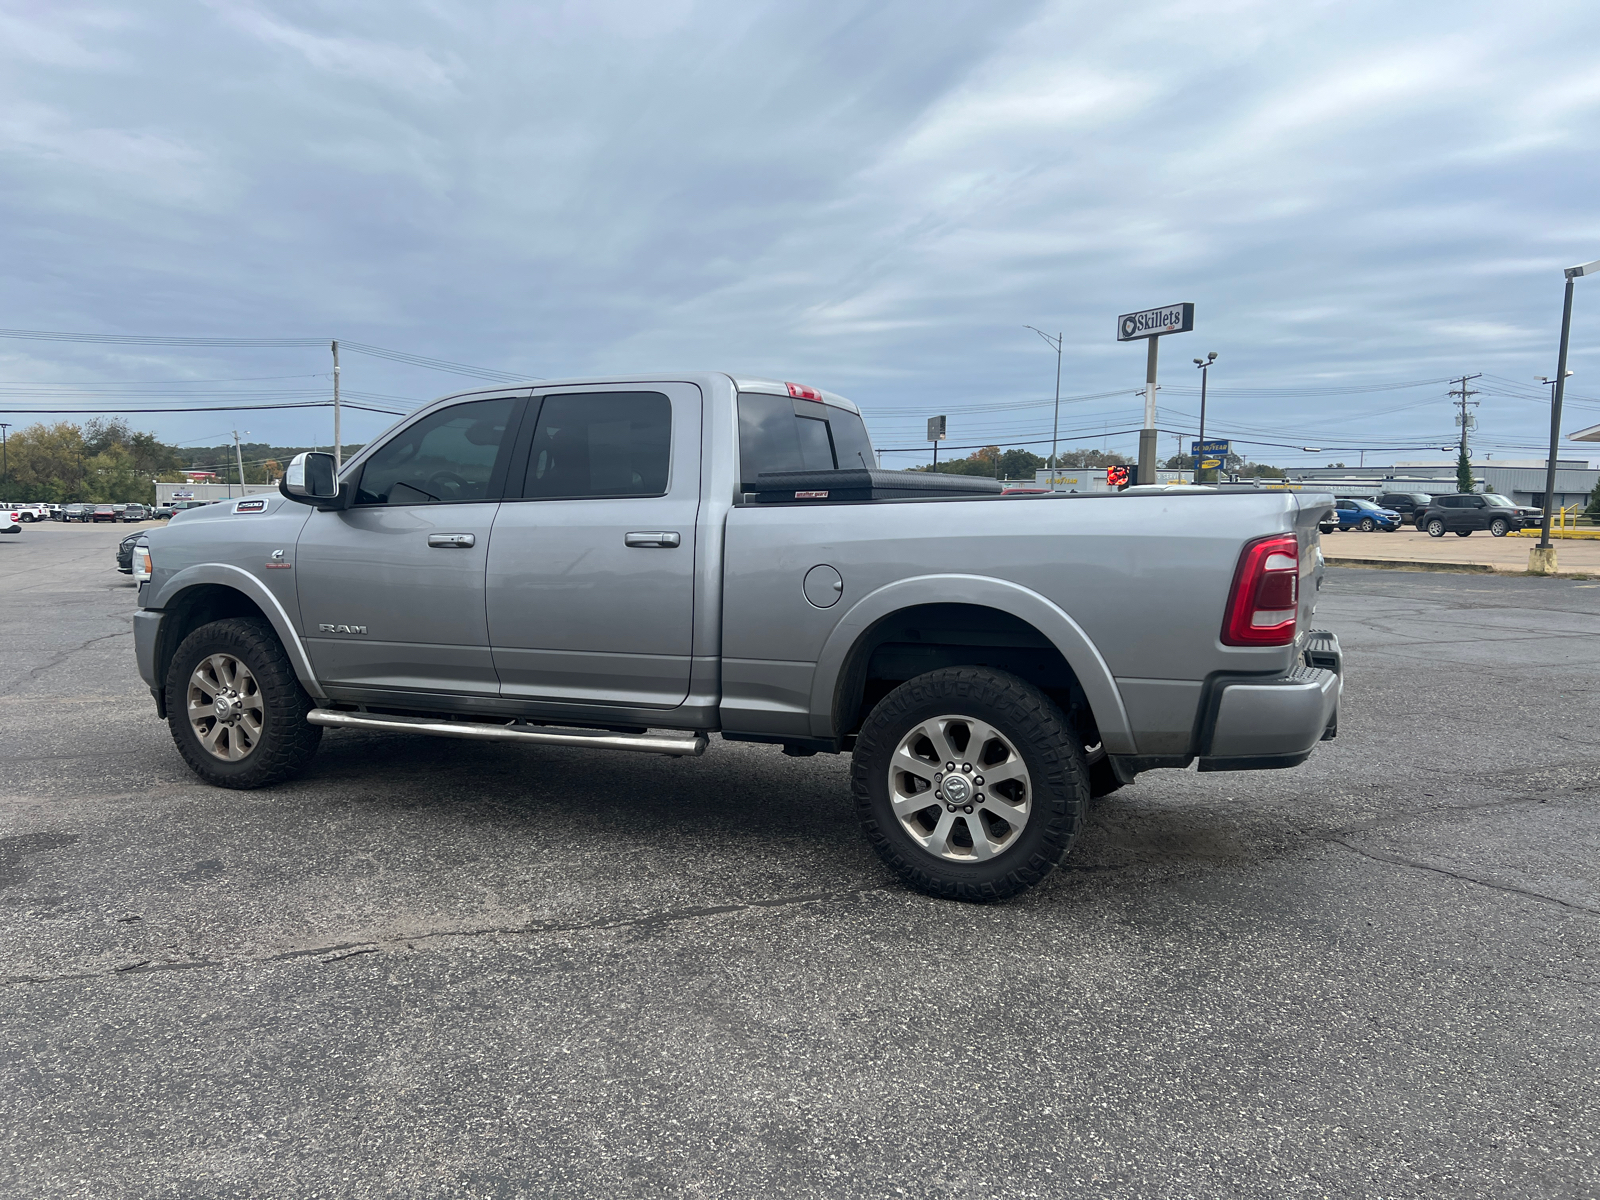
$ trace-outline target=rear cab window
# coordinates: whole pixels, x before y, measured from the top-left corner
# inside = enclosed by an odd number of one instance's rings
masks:
[[[741,479],[744,490],[756,490],[761,475],[776,472],[874,468],[877,462],[861,415],[837,405],[786,396],[741,392],[738,398]]]

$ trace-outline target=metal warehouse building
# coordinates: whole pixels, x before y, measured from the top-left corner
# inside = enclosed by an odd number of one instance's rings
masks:
[[[1287,468],[1290,480],[1325,483],[1333,490],[1405,492],[1422,492],[1435,495],[1456,493],[1456,463],[1452,461],[1402,462],[1389,466],[1369,466],[1361,468]],[[1473,459],[1470,466],[1481,490],[1505,495],[1515,503],[1535,507],[1544,507],[1547,460],[1497,460]],[[1555,502],[1557,507],[1585,506],[1600,478],[1600,469],[1590,468],[1585,459],[1567,460],[1557,459]]]

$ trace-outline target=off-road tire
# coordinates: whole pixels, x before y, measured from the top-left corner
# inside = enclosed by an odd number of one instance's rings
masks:
[[[164,684],[169,727],[179,752],[195,775],[215,786],[246,790],[269,786],[293,778],[307,766],[321,741],[322,727],[309,724],[305,715],[315,706],[299,682],[283,648],[269,622],[258,618],[231,618],[205,624],[187,635],[174,655]],[[218,653],[228,654],[242,662],[254,677],[264,703],[260,740],[246,756],[235,762],[225,762],[205,750],[189,719],[187,697],[190,676],[204,659]]]
[[[1001,900],[1025,891],[1044,879],[1070,850],[1083,825],[1090,797],[1090,776],[1079,737],[1057,705],[1038,688],[1011,674],[986,668],[960,667],[935,670],[902,684],[879,702],[867,717],[858,736],[852,763],[852,788],[864,834],[882,859],[907,885],[934,897],[977,902]],[[905,832],[889,801],[888,763],[903,738],[919,724],[940,715],[968,716],[987,723],[1011,742],[1029,772],[1032,809],[1014,844],[987,860],[968,863],[951,862],[926,851]]]
[[[1438,519],[1431,519],[1426,526],[1426,530],[1430,537],[1441,538],[1446,534],[1446,528],[1442,520]]]

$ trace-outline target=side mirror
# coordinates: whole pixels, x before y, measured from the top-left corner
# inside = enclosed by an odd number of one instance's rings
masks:
[[[335,460],[332,454],[320,452],[304,452],[293,457],[287,468],[280,486],[281,493],[291,499],[306,503],[337,499],[340,490],[335,477]]]

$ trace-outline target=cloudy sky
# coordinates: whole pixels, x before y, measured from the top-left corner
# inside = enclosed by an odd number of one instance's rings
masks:
[[[1477,448],[1502,458],[1541,456],[1549,421],[1535,374],[1554,375],[1563,266],[1600,256],[1600,7],[1592,3],[1338,2],[1090,3],[617,0],[517,4],[421,2],[79,4],[0,0],[0,325],[10,329],[186,338],[333,338],[535,378],[706,366],[822,385],[859,401],[880,447],[916,447],[926,416],[948,412],[951,444],[1049,442],[1055,356],[1026,325],[1064,333],[1062,430],[1085,445],[1133,449],[1144,348],[1113,341],[1117,313],[1186,299],[1197,304],[1197,331],[1164,341],[1160,426],[1192,432],[1199,403],[1194,357],[1216,350],[1207,433],[1235,437],[1251,458],[1282,463],[1423,458],[1455,437],[1447,376],[1482,372]],[[325,347],[115,344],[0,337],[0,420],[27,425],[29,408],[156,408],[317,400],[330,388]],[[175,441],[215,444],[237,425],[255,441],[328,442],[327,410],[150,413],[129,418]],[[373,405],[401,408],[479,381],[350,351],[343,385]],[[1567,430],[1600,422],[1600,280],[1579,281]],[[393,418],[351,412],[346,440],[370,438]],[[885,455],[886,466],[926,460],[919,451]]]

